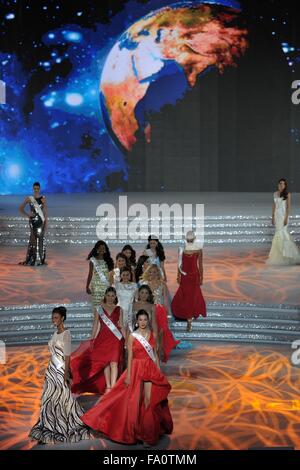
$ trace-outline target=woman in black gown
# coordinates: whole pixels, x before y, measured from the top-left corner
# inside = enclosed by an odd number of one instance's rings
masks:
[[[40,183],[36,181],[33,185],[33,189],[34,193],[33,196],[27,196],[19,207],[20,213],[29,218],[30,235],[26,258],[24,262],[19,263],[19,264],[35,266],[36,265],[41,265],[45,264],[46,253],[45,244],[45,233],[47,225],[47,208],[45,196],[40,196]],[[25,210],[27,203],[31,209],[29,215]]]

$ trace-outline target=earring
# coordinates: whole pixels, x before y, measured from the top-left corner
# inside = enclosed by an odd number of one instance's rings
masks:
[[[138,323],[135,323],[135,327],[138,327]]]

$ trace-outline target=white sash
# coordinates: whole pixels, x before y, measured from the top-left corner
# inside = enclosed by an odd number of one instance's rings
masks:
[[[156,362],[156,361],[153,349],[152,347],[146,339],[141,335],[136,332],[133,332],[132,335],[135,339],[137,339],[144,348],[145,349],[147,353],[154,362]]]
[[[182,272],[181,266],[182,268],[182,260],[184,249],[185,248],[179,247],[178,252],[178,268],[181,274],[186,275],[187,275],[187,273],[183,271]]]
[[[63,361],[58,358],[55,351],[55,347],[51,344],[51,340],[50,339],[49,347],[51,354],[51,358],[52,362],[56,368],[57,369],[63,369],[65,364],[64,363]]]
[[[117,338],[119,340],[121,340],[123,337],[121,333],[111,320],[108,317],[101,306],[97,306],[96,309],[98,313],[102,320],[110,330]]]
[[[90,260],[93,264],[95,269],[99,276],[101,283],[102,283],[108,287],[109,286],[109,282],[103,272],[101,271],[96,259],[93,257],[91,257]]]
[[[54,354],[52,354],[52,361],[57,369],[62,369],[64,367],[64,363],[58,359],[56,355]]]
[[[45,217],[43,212],[41,208],[33,196],[29,196],[29,198],[34,207],[36,211],[40,217],[43,223],[45,221]]]

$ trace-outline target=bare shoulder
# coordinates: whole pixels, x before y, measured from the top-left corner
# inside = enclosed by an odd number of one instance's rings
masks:
[[[130,334],[127,341],[128,345],[132,345],[133,341],[134,338],[132,334]]]

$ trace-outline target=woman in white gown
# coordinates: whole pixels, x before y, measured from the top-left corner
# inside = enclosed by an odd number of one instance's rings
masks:
[[[39,444],[44,444],[62,442],[66,442],[71,443],[90,438],[90,433],[88,429],[80,419],[84,412],[81,406],[72,395],[70,387],[71,381],[70,369],[71,341],[71,336],[69,330],[65,329],[64,324],[66,317],[66,308],[62,306],[53,309],[52,316],[52,324],[58,328],[48,343],[51,356],[48,367],[46,371],[41,403],[40,415],[38,420],[31,430],[29,434],[32,440],[37,440]]]
[[[272,224],[275,225],[275,234],[272,241],[272,244],[269,256],[266,262],[269,265],[291,265],[300,264],[300,252],[291,237],[288,230],[288,220],[291,204],[291,196],[287,188],[287,181],[284,179],[280,179],[278,183],[278,191],[274,193],[274,202],[272,212]]]

